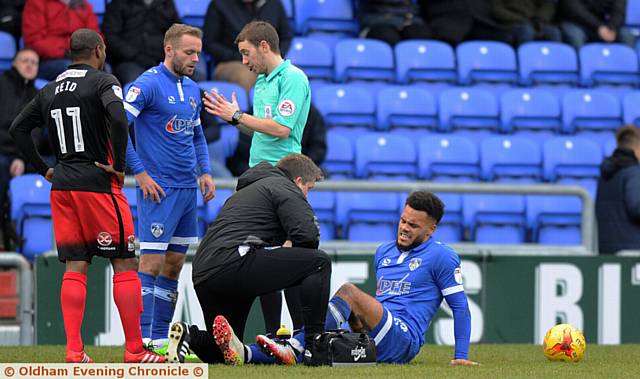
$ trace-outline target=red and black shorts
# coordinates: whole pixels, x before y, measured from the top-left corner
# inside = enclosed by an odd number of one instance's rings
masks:
[[[109,258],[135,258],[134,230],[132,218],[126,198],[121,192],[115,193],[104,193],[58,190],[53,190],[50,197],[51,201],[53,223],[59,260],[63,262],[68,261],[86,261],[90,263],[94,255]]]

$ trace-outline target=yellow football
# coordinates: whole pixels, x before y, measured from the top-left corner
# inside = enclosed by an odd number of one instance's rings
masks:
[[[543,351],[545,356],[552,361],[556,361],[577,362],[583,359],[586,348],[586,341],[582,332],[569,324],[558,324],[549,329],[544,338],[543,345]]]

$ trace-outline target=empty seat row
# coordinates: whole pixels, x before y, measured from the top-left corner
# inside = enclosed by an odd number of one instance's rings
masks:
[[[389,86],[379,91],[376,97],[367,89],[355,84],[335,84],[321,87],[311,93],[313,100],[329,126],[358,126],[381,130],[386,130],[396,127],[421,128],[446,132],[462,129],[481,129],[509,133],[520,130],[544,130],[568,134],[585,130],[614,130],[624,123],[640,125],[640,92],[629,92],[622,102],[614,95],[603,89],[577,89],[566,91],[560,100],[548,90],[532,88],[508,90],[498,97],[488,90],[474,87],[453,87],[443,91],[436,97],[428,90],[413,86]]]
[[[353,144],[349,135],[343,135],[339,129],[329,131],[327,138],[328,151],[323,167],[333,177],[370,179],[419,179],[439,181],[459,181],[548,182],[588,181],[592,183],[599,177],[599,166],[605,153],[604,149],[611,150],[615,142],[611,140],[602,146],[587,138],[570,136],[549,138],[541,144],[532,139],[516,136],[499,135],[485,138],[478,146],[473,139],[457,135],[430,135],[415,141],[406,136],[393,133],[366,133],[356,138]]]
[[[547,244],[569,245],[580,244],[580,221],[581,203],[579,199],[571,196],[513,195],[464,195],[449,193],[439,195],[445,204],[445,214],[436,231],[435,238],[447,242],[472,241],[479,243],[493,243],[498,244],[532,242]],[[359,192],[338,192],[310,191],[309,200],[320,222],[322,240],[342,238],[354,241],[382,241],[396,239],[397,223],[403,208],[406,194]]]
[[[532,42],[521,45],[516,51],[508,44],[492,41],[470,41],[459,44],[455,49],[443,42],[432,40],[409,40],[400,42],[393,48],[384,42],[377,40],[349,38],[338,41],[333,48],[321,40],[310,37],[295,37],[287,57],[304,70],[310,78],[341,82],[357,80],[380,80],[389,82],[408,83],[419,81],[458,83],[462,85],[489,82],[529,85],[548,83],[591,86],[608,84],[635,86],[640,85],[640,77],[638,55],[632,48],[621,44],[594,43],[583,46],[577,54],[572,46],[557,42]]]

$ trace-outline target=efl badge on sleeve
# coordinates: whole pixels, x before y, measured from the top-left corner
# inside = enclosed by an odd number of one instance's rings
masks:
[[[112,88],[113,91],[116,97],[118,97],[121,101],[123,98],[122,88],[121,87],[117,85],[113,85]]]
[[[126,96],[125,100],[130,103],[135,101],[140,94],[141,94],[141,90],[138,88],[134,86],[131,86],[128,91]]]

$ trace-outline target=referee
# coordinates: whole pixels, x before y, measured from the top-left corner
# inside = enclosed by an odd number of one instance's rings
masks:
[[[301,153],[301,141],[304,128],[308,117],[311,97],[308,79],[303,71],[282,58],[279,48],[279,37],[274,27],[265,21],[253,21],[245,26],[235,39],[242,57],[242,63],[258,74],[255,89],[253,116],[240,111],[234,92],[230,102],[215,91],[205,94],[204,106],[207,111],[238,127],[241,131],[252,136],[249,166],[253,167],[264,160],[274,165],[282,158],[291,153]]]
[[[207,111],[238,127],[241,132],[252,136],[249,160],[249,167],[253,167],[264,160],[273,165],[288,154],[301,153],[301,141],[309,113],[311,96],[308,78],[303,71],[282,58],[279,48],[279,37],[274,27],[266,21],[254,21],[247,24],[238,35],[235,41],[242,56],[242,62],[250,70],[258,74],[253,105],[253,116],[240,111],[234,93],[230,102],[221,95],[213,91],[205,96],[203,103]],[[261,303],[267,332],[275,333],[280,323],[282,297],[279,292],[262,296]],[[294,328],[298,329],[302,322],[299,295],[296,290],[290,290],[285,293]]]

